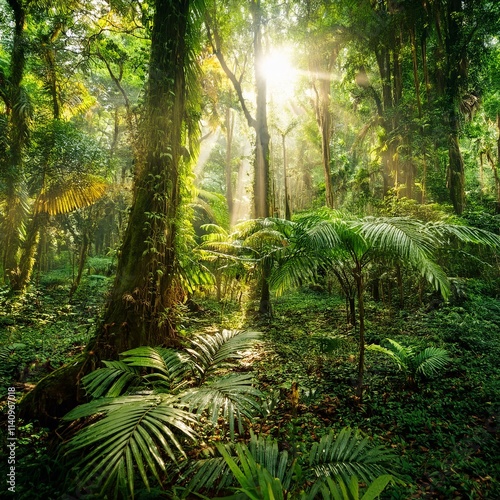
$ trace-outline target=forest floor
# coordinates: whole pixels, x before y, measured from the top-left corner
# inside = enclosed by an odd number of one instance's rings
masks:
[[[198,312],[186,314],[180,329],[186,335],[195,331],[213,332],[222,328],[246,328],[261,331],[264,336],[258,350],[246,359],[242,368],[255,370],[259,387],[266,396],[266,415],[251,422],[254,432],[271,435],[292,454],[300,454],[329,430],[353,426],[395,452],[401,458],[395,468],[406,483],[389,488],[382,498],[401,499],[419,498],[460,499],[500,499],[500,300],[489,295],[482,282],[470,280],[459,303],[438,305],[434,308],[413,306],[401,311],[372,301],[367,303],[367,344],[380,342],[387,338],[422,349],[429,346],[445,347],[453,359],[441,376],[410,384],[397,366],[381,354],[367,350],[364,397],[361,403],[355,396],[357,373],[357,329],[347,324],[344,301],[327,293],[309,290],[291,293],[274,300],[274,317],[263,322],[253,314],[253,304],[219,303],[205,299],[197,301],[200,306]],[[109,277],[88,275],[70,303],[68,299],[68,285],[63,275],[52,272],[20,301],[11,299],[0,291],[0,388],[3,402],[8,388],[13,385],[19,393],[27,390],[43,376],[81,352],[92,333],[103,305]],[[49,453],[55,436],[34,422],[18,422],[18,498],[74,498],[65,494],[63,483],[54,484],[53,478],[64,469],[60,461]],[[210,439],[220,440],[224,431],[219,429]],[[2,476],[7,459],[0,456]],[[292,387],[299,387],[298,400],[293,394]],[[0,495],[3,499],[5,484],[0,484]]]

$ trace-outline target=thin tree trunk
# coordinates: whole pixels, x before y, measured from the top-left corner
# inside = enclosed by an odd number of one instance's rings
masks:
[[[81,281],[83,274],[88,253],[89,253],[90,245],[91,244],[89,235],[88,235],[86,230],[84,230],[80,252],[79,257],[78,269],[77,274],[72,284],[69,295],[70,299],[72,298],[78,287]]]
[[[270,135],[269,134],[267,120],[267,84],[266,79],[261,62],[264,57],[262,42],[262,13],[260,0],[251,0],[251,11],[253,20],[256,94],[256,117],[255,121],[256,141],[255,169],[254,174],[254,216],[257,218],[264,218],[270,215],[271,198],[269,152]]]
[[[226,147],[225,170],[226,197],[229,215],[229,220],[232,221],[234,213],[233,186],[232,173],[232,145],[234,133],[234,125],[235,121],[234,114],[229,106],[227,106],[225,119],[226,137]]]
[[[357,290],[359,327],[359,349],[358,370],[357,393],[358,399],[362,402],[363,393],[364,375],[365,342],[365,325],[364,318],[365,320],[364,301],[364,289],[362,271],[361,267],[358,262],[355,276]]]
[[[287,170],[287,163],[286,140],[286,134],[282,134],[283,161],[283,165],[284,187],[285,211],[285,220],[291,220],[292,210],[291,212],[289,193],[288,187]]]

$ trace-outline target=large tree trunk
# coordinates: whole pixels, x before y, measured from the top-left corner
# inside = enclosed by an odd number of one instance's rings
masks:
[[[463,38],[461,23],[461,15],[463,11],[463,5],[461,0],[447,0],[444,13],[447,27],[445,39],[446,49],[444,53],[446,58],[445,99],[446,110],[444,114],[449,135],[448,140],[449,161],[448,178],[448,185],[450,196],[455,212],[460,215],[465,207],[465,185],[464,164],[459,144],[460,125],[459,120],[459,108],[458,103],[461,98],[461,93],[467,83],[468,70],[467,45]]]
[[[266,76],[263,71],[263,67],[262,63],[264,56],[262,44],[262,14],[260,0],[252,0],[251,5],[251,11],[253,20],[254,40],[255,73],[256,91],[256,117],[255,121],[256,141],[256,149],[254,173],[254,217],[261,218],[269,217],[271,212],[270,207],[271,200],[270,181],[269,146],[270,138],[267,121],[267,87]]]
[[[146,153],[144,161],[137,173],[133,203],[119,259],[116,278],[101,328],[80,359],[43,379],[23,401],[23,414],[35,418],[43,417],[46,422],[63,414],[78,401],[78,387],[80,378],[93,369],[101,359],[109,359],[128,349],[147,344],[156,345],[169,342],[175,334],[175,325],[169,309],[174,306],[175,296],[174,286],[176,225],[180,201],[179,182],[182,166],[182,133],[186,94],[185,75],[187,52],[185,40],[189,13],[189,0],[156,0],[151,50],[149,81],[147,96],[147,116],[144,133]]]
[[[188,18],[189,0],[172,1],[168,0],[157,0],[152,39],[149,80],[147,99],[147,119],[144,134],[146,157],[137,174],[133,204],[121,251],[116,278],[108,308],[104,316],[103,330],[112,337],[117,353],[141,345],[155,345],[167,342],[175,335],[174,319],[167,313],[175,304],[174,276],[176,263],[175,246],[178,212],[180,204],[180,174],[182,167],[182,130],[185,107],[185,68],[187,53],[185,40]]]
[[[21,2],[17,0],[7,0],[14,16],[14,32],[10,66],[9,91],[9,105],[8,109],[9,119],[9,146],[8,167],[5,173],[7,215],[5,219],[3,228],[4,238],[4,246],[2,259],[4,277],[15,289],[19,280],[18,255],[21,242],[20,229],[26,214],[22,197],[21,187],[22,183],[22,153],[27,135],[27,125],[25,113],[25,106],[21,106],[22,94],[22,89],[21,85],[24,73],[25,63],[25,52],[26,42],[24,33],[26,14]]]

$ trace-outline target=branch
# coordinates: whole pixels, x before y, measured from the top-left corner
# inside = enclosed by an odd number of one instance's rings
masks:
[[[237,95],[244,114],[249,126],[255,129],[257,125],[256,119],[251,115],[244,98],[240,80],[237,79],[235,75],[228,66],[221,51],[221,45],[220,38],[216,30],[214,30],[213,35],[210,27],[211,21],[207,12],[205,20],[208,39],[214,53],[218,59],[221,66],[226,75],[232,83]]]

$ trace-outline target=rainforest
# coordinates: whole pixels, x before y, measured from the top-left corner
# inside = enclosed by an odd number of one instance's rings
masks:
[[[218,499],[249,500],[500,499],[500,2],[487,0],[0,0],[0,497],[18,499]]]

